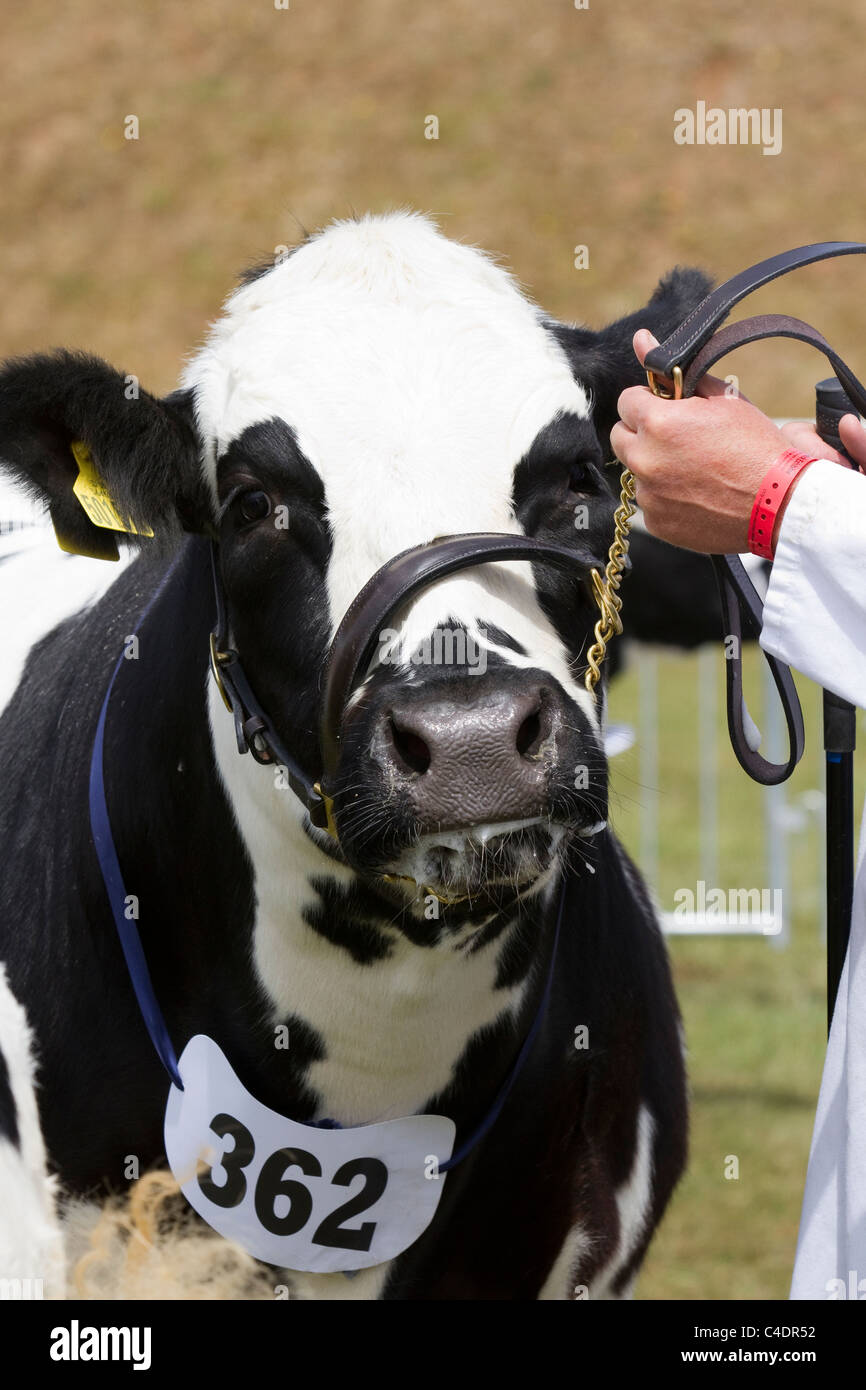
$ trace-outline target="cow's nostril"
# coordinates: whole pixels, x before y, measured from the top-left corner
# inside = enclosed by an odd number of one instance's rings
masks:
[[[523,720],[518,730],[516,741],[517,750],[521,757],[529,757],[536,753],[542,738],[541,706],[539,706]]]
[[[416,773],[422,774],[426,772],[430,765],[431,759],[431,752],[426,742],[419,735],[408,729],[400,728],[394,721],[393,716],[390,721],[390,727],[393,744],[398,755],[408,769]]]

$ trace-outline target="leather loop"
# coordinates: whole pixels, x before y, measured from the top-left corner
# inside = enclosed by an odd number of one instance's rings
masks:
[[[675,365],[685,368],[726,317],[735,304],[752,292],[775,279],[805,265],[839,256],[866,253],[866,244],[846,241],[827,241],[799,247],[770,257],[737,274],[711,292],[667,339],[646,356],[645,366],[669,378]]]
[[[747,318],[721,328],[699,351],[685,372],[683,380],[683,397],[693,396],[700,378],[725,355],[744,345],[771,337],[787,337],[804,342],[820,351],[829,361],[840,383],[861,413],[866,414],[866,389],[821,333],[801,320],[787,315],[772,315],[767,314]]]
[[[734,638],[734,650],[726,656],[727,717],[730,740],[737,760],[752,779],[764,785],[776,785],[788,779],[802,756],[805,745],[804,721],[795,685],[789,668],[775,658],[765,653],[784,712],[788,734],[789,752],[785,762],[777,764],[770,761],[751,746],[744,726],[748,713],[743,690],[742,667],[742,643],[744,626],[756,641],[762,629],[763,605],[738,555],[711,556],[720,591],[725,639]]]

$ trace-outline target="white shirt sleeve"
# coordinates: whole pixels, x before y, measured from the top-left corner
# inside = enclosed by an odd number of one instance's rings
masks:
[[[795,487],[782,519],[765,605],[760,645],[764,650],[855,705],[866,708],[866,476],[827,460],[817,460],[806,469]]]
[[[866,708],[866,476],[825,459],[809,465],[795,488],[782,520],[764,611],[761,648],[853,703]],[[804,1196],[791,1292],[794,1300],[862,1299],[866,1294],[866,840],[866,814],[864,810],[853,904],[850,942],[838,994],[820,1092]]]

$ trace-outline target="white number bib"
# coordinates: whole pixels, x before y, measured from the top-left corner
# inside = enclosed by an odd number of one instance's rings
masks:
[[[185,1090],[171,1087],[166,1110],[164,1133],[168,1162],[188,1201],[210,1226],[260,1260],[290,1269],[320,1273],[345,1272],[377,1265],[403,1252],[422,1234],[434,1216],[447,1174],[438,1175],[438,1166],[451,1156],[455,1133],[454,1123],[446,1117],[424,1114],[346,1129],[322,1129],[292,1121],[257,1101],[242,1085],[216,1042],[201,1033],[189,1041],[178,1064]]]

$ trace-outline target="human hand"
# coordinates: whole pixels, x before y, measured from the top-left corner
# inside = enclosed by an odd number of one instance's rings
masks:
[[[804,421],[791,421],[781,427],[790,448],[848,466],[849,460],[822,440],[812,425]],[[840,438],[845,447],[861,469],[866,468],[866,429],[857,415],[851,413],[842,417],[839,427]]]
[[[678,401],[655,397],[647,387],[629,387],[618,397],[619,420],[611,434],[611,443],[617,458],[635,473],[637,498],[649,532],[678,546],[708,553],[733,553],[747,551],[749,519],[757,490],[770,466],[784,450],[793,446],[780,429],[742,395],[731,394],[725,382],[706,374],[698,384],[696,396]],[[640,363],[657,341],[648,330],[640,330],[634,337],[634,349]]]

